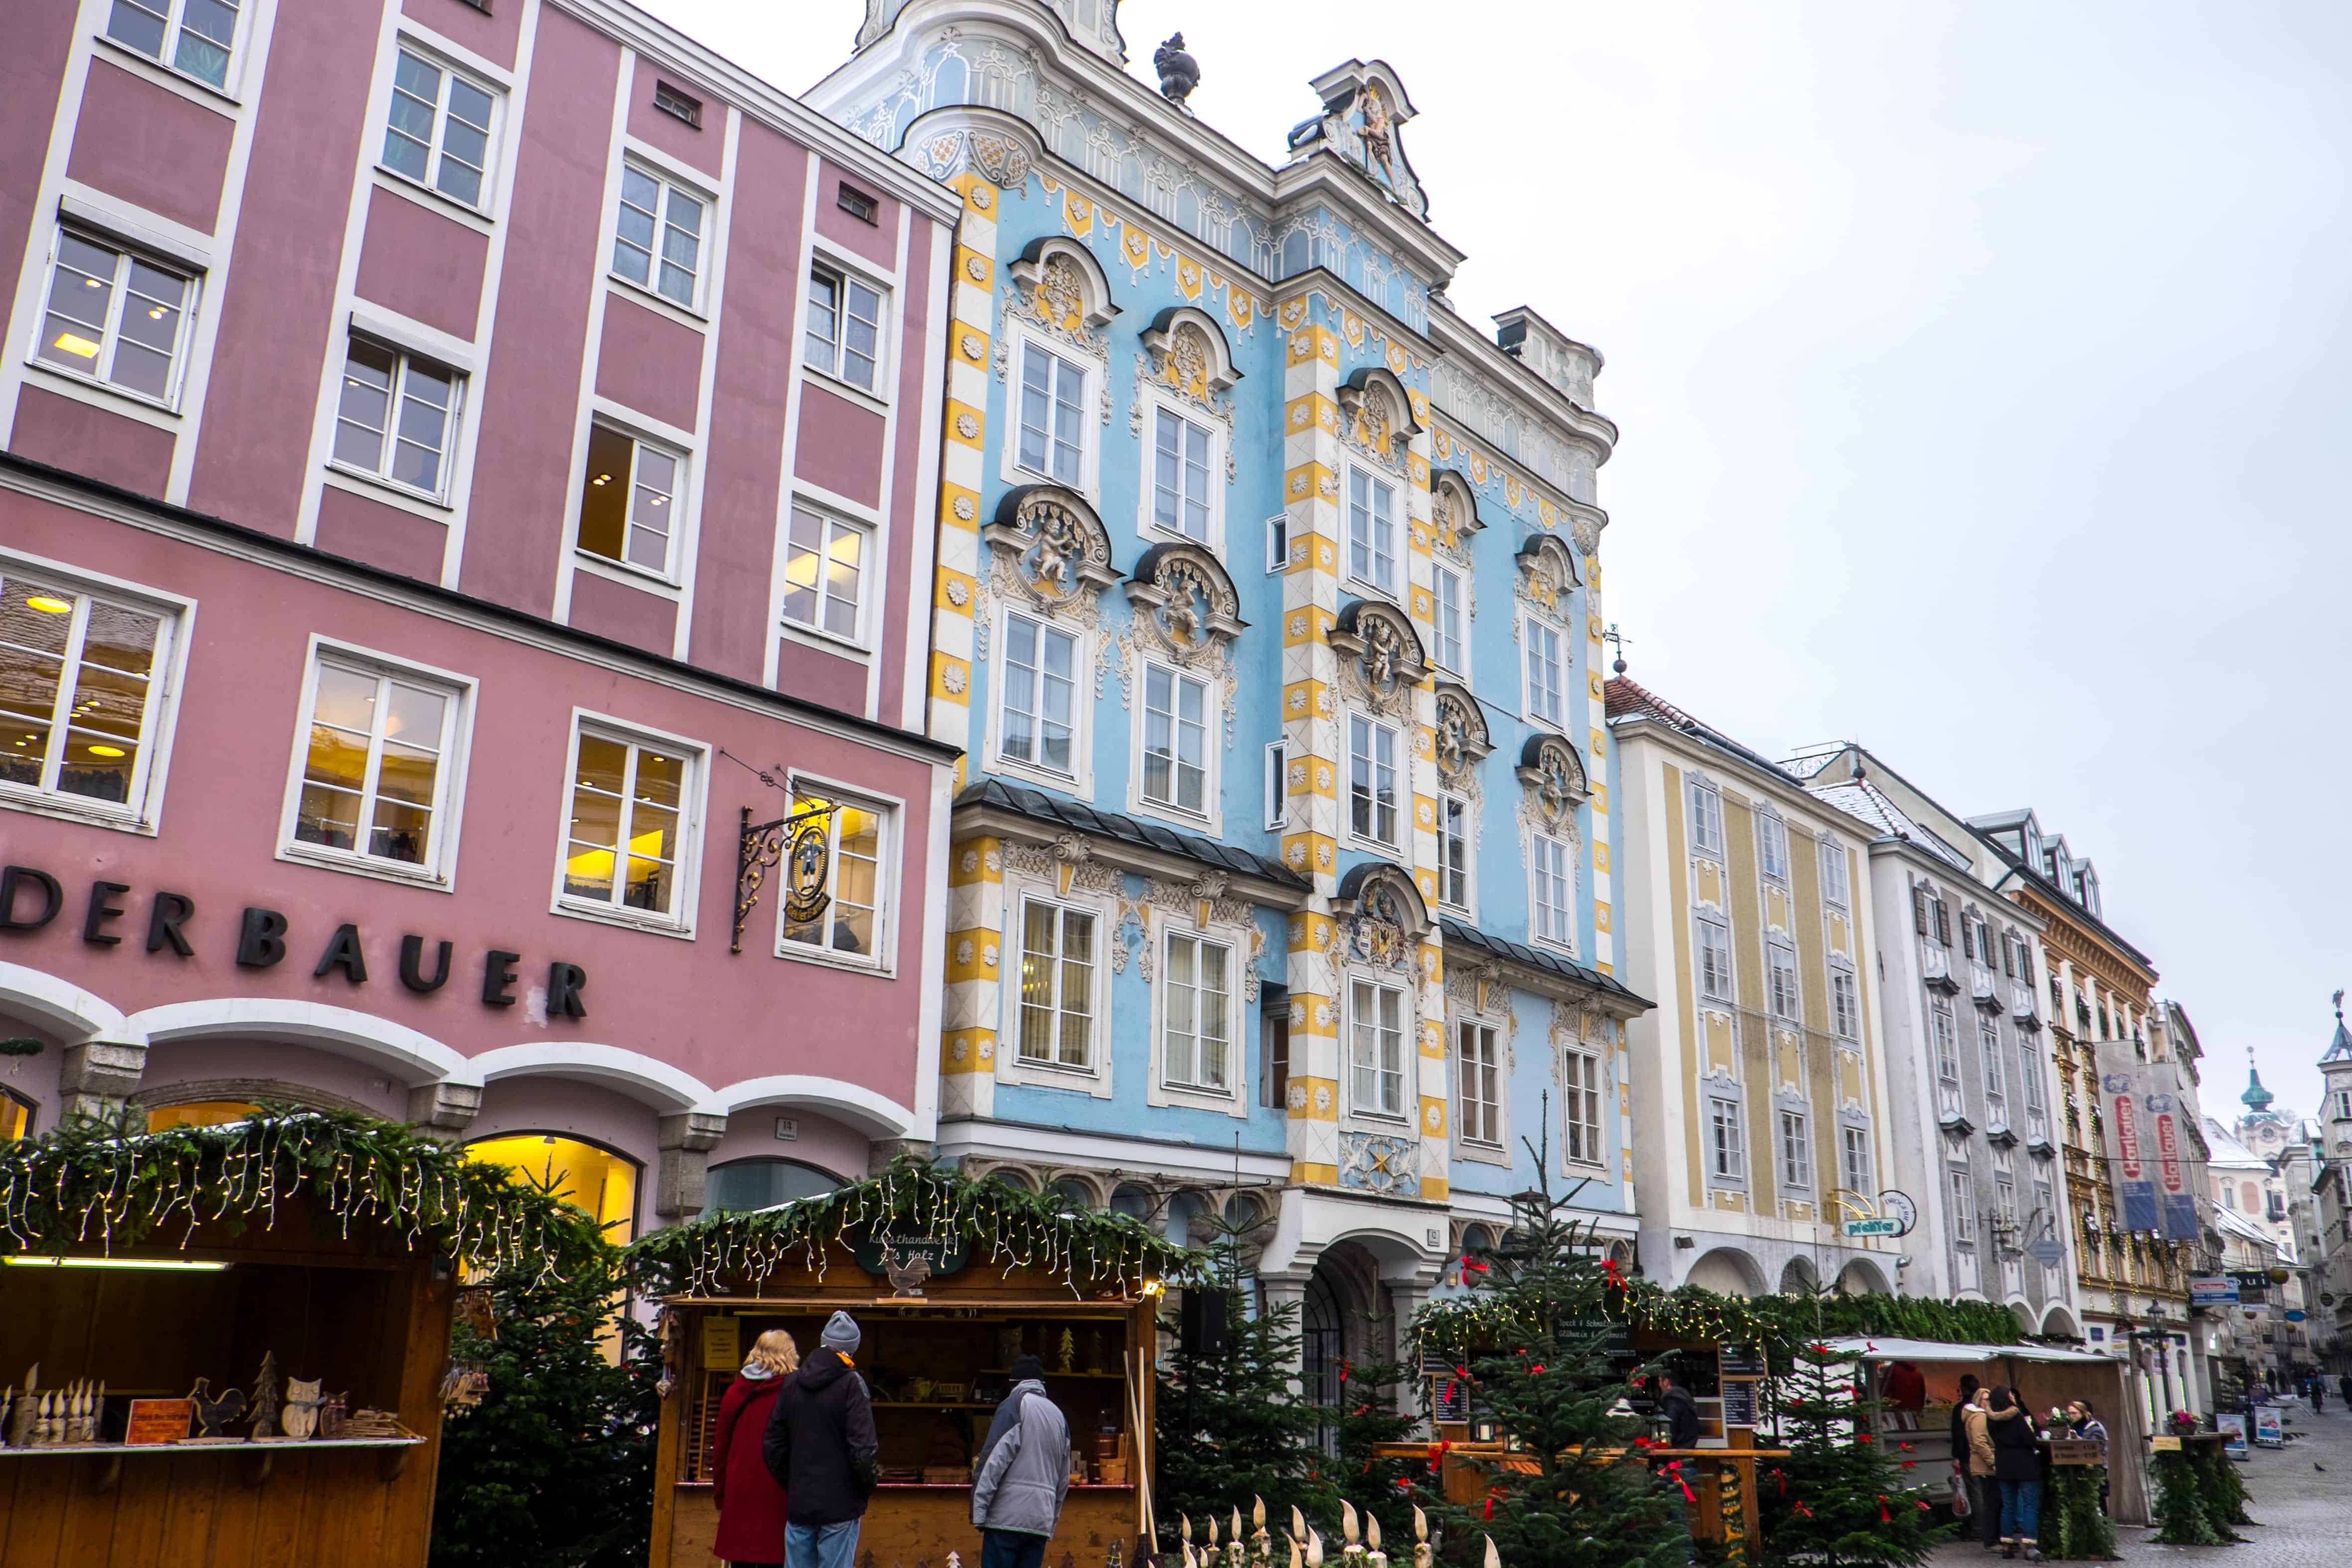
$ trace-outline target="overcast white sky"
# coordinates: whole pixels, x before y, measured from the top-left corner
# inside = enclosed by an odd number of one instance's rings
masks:
[[[1313,106],[1307,79],[1346,57],[1383,57],[1400,71],[1421,115],[1402,134],[1439,230],[1471,255],[1450,292],[1467,317],[1525,303],[1606,353],[1598,402],[1623,434],[1601,479],[1608,615],[1625,630],[1634,678],[1763,751],[1857,738],[1963,815],[2028,804],[2100,868],[2110,923],[2153,957],[2207,1048],[2207,1108],[2231,1117],[2251,1046],[2284,1105],[2315,1110],[2330,991],[2352,979],[2345,940],[2347,615],[2352,277],[2352,5],[2131,0],[2059,7],[2028,3],[1405,4],[1396,0],[1126,0],[1120,18],[1139,78],[1156,42],[1181,26],[1204,73],[1192,107],[1265,158]],[[848,51],[859,0],[638,0],[782,88],[805,90]]]

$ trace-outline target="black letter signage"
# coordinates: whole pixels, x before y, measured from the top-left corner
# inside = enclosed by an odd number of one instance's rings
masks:
[[[181,927],[194,915],[194,905],[190,898],[175,893],[159,892],[154,897],[145,950],[155,953],[168,944],[178,956],[184,958],[192,956],[193,950]]]
[[[130,884],[106,881],[94,881],[91,886],[82,935],[85,943],[100,946],[118,946],[122,939],[120,935],[105,932],[102,928],[105,922],[120,917],[126,911],[110,903],[111,896],[130,892]]]
[[[54,876],[32,867],[9,865],[0,872],[0,930],[35,931],[49,924],[61,910],[63,899],[61,885]],[[40,889],[41,912],[35,917],[20,918],[16,911],[19,890],[26,884]]]
[[[519,953],[491,948],[487,955],[481,998],[486,1005],[497,1007],[512,1007],[518,999],[509,993],[517,978],[513,967],[521,958]]]
[[[423,938],[415,935],[404,936],[401,951],[400,974],[403,984],[411,991],[422,994],[437,990],[448,977],[452,956],[452,944],[446,940],[437,943],[437,962],[435,973],[428,978],[422,974]]]
[[[352,984],[363,983],[367,977],[365,960],[360,943],[358,926],[347,922],[338,927],[314,969],[314,977],[322,977],[339,968]]]
[[[285,955],[284,936],[289,926],[285,915],[277,911],[253,906],[244,908],[236,961],[240,967],[268,967],[279,962]]]
[[[560,1015],[580,1019],[588,1015],[579,994],[584,989],[586,977],[584,969],[573,964],[560,961],[550,964],[548,988],[548,1014],[551,1019]]]

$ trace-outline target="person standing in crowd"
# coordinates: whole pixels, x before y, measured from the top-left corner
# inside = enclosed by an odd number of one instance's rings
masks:
[[[2108,1511],[2109,1496],[2108,1448],[2109,1437],[2107,1429],[2097,1416],[2092,1401],[2086,1398],[2079,1398],[2067,1405],[2066,1414],[2075,1437],[2082,1440],[2095,1441],[2098,1445],[2102,1488],[2101,1505],[2103,1514]]]
[[[1670,1372],[1659,1375],[1658,1411],[1668,1426],[1667,1447],[1675,1449],[1690,1449],[1696,1446],[1699,1437],[1700,1421],[1695,1400]]]
[[[800,1363],[795,1343],[788,1332],[777,1328],[759,1335],[736,1380],[725,1391],[717,1418],[709,1466],[719,1521],[712,1554],[738,1568],[772,1568],[783,1563],[787,1495],[766,1468],[762,1452],[764,1434],[777,1393]]]
[[[1955,1409],[1952,1423],[1954,1458],[1969,1496],[1976,1535],[1988,1550],[2000,1545],[1999,1490],[1993,1476],[1993,1453],[1984,1422],[1985,1391],[1973,1375],[1964,1375],[1959,1385],[1961,1402]]]
[[[1027,1353],[1014,1359],[1009,1371],[1014,1385],[998,1408],[983,1443],[971,1495],[971,1518],[982,1535],[982,1568],[1039,1568],[1066,1495],[1071,1468],[1071,1447],[1066,1418],[1046,1394],[1040,1358]]]
[[[787,1495],[784,1559],[787,1568],[852,1568],[861,1520],[877,1478],[878,1446],[868,1392],[853,1362],[863,1338],[859,1327],[845,1311],[836,1311],[824,1327],[819,1346],[784,1383],[777,1395],[761,1442],[766,1469]]]
[[[2315,1414],[2324,1413],[2326,1381],[2323,1375],[2314,1373],[2308,1380],[2310,1398]]]
[[[2043,1560],[2037,1542],[2042,1482],[2042,1458],[2032,1418],[2022,1407],[2012,1388],[2005,1385],[1993,1389],[1984,1418],[1995,1456],[1993,1469],[2000,1495],[2001,1533],[2004,1557],[2036,1562]]]

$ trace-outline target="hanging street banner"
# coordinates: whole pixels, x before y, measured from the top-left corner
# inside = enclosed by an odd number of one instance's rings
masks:
[[[2235,1305],[2240,1301],[2240,1290],[2237,1282],[2226,1276],[2197,1276],[2189,1280],[2191,1307],[2215,1307]]]
[[[2157,1232],[2170,1241],[2193,1240],[2198,1233],[2194,1175],[2190,1169],[2185,1107],[2173,1064],[2143,1060],[2130,1040],[2098,1042],[2096,1055],[2106,1149],[2126,1230]]]

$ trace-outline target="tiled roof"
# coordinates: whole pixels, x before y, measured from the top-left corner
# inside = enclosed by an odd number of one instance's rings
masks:
[[[967,788],[953,802],[957,808],[985,806],[1010,811],[1043,823],[1189,859],[1210,867],[1303,892],[1311,889],[1308,881],[1276,862],[1242,849],[1122,815],[1103,811],[1078,801],[992,779]]]
[[[1701,721],[1623,675],[1610,678],[1604,685],[1604,711],[1609,719],[1648,720],[1660,723],[1701,743],[1728,754],[1790,784],[1801,787],[1801,781],[1786,768]]]
[[[1446,946],[1484,952],[1498,959],[1529,969],[1548,973],[1578,985],[1630,1000],[1647,1009],[1654,1005],[1606,975],[1570,959],[1487,934],[1451,917],[1440,916],[1440,925]]]
[[[1810,792],[1819,800],[1877,829],[1886,836],[1908,841],[1963,873],[1972,871],[1971,859],[1913,819],[1866,779],[1809,786]]]

